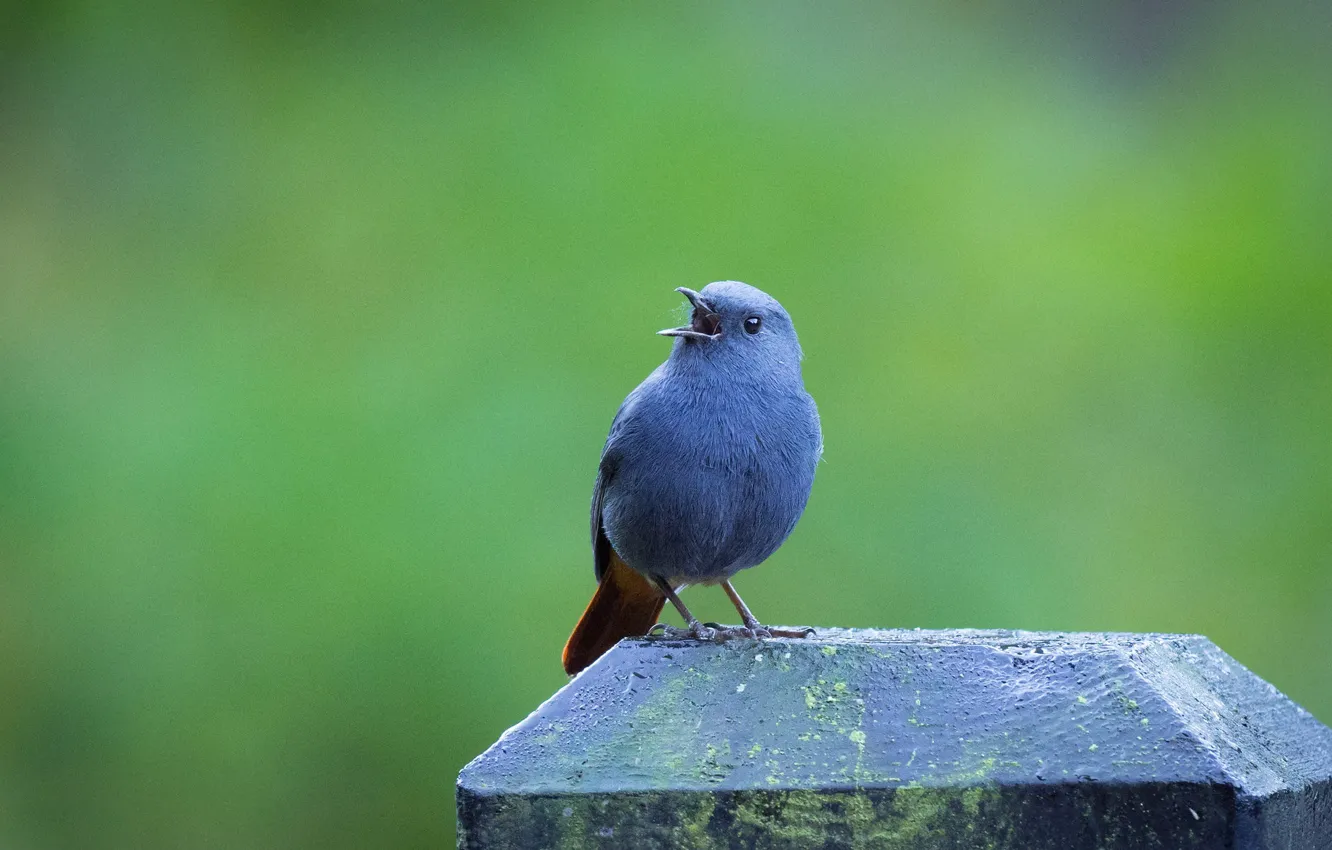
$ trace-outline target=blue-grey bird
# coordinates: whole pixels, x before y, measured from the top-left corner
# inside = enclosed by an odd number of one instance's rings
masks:
[[[563,665],[570,676],[585,668],[623,637],[646,634],[653,627],[667,598],[675,605],[695,638],[805,634],[764,629],[731,586],[730,577],[765,560],[788,538],[805,508],[823,447],[817,407],[804,387],[800,367],[802,352],[790,316],[776,300],[744,282],[722,281],[709,284],[701,292],[678,288],[693,306],[690,325],[658,332],[675,338],[669,358],[628,395],[615,416],[602,455],[591,500],[591,532],[598,589],[564,648]],[[688,584],[720,584],[744,620],[741,628],[715,630],[697,621],[676,594]]]

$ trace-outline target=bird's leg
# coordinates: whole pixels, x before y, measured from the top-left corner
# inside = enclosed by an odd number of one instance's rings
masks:
[[[746,605],[729,581],[725,580],[720,583],[728,597],[739,613],[744,623],[744,630],[733,630],[741,633],[745,636],[759,638],[766,637],[781,637],[802,638],[813,634],[814,630],[808,627],[800,629],[773,629],[762,626]]]
[[[685,606],[668,581],[659,576],[651,576],[654,582],[680,614],[687,624],[687,629],[678,629],[667,624],[657,624],[653,629],[661,628],[663,636],[675,639],[690,637],[700,640],[710,640],[716,636],[716,631],[700,622]]]
[[[744,629],[749,632],[748,637],[770,637],[771,633],[760,624],[731,584],[729,580],[723,580],[721,585],[731,602],[735,607],[740,615],[744,624]]]

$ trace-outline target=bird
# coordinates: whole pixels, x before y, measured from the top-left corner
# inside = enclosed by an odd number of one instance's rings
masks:
[[[575,676],[622,639],[660,630],[667,636],[702,640],[806,636],[813,629],[773,629],[762,626],[730,583],[737,572],[760,564],[777,550],[793,531],[807,504],[824,445],[817,406],[804,386],[801,369],[802,352],[792,320],[780,302],[754,286],[730,280],[709,283],[700,291],[677,287],[692,307],[689,324],[657,332],[674,340],[668,358],[625,398],[613,420],[601,456],[592,493],[590,523],[596,591],[565,645],[562,658],[565,673]],[[721,585],[745,625],[727,628],[698,621],[678,596],[687,585]],[[684,630],[656,623],[666,601],[670,601],[686,623]]]

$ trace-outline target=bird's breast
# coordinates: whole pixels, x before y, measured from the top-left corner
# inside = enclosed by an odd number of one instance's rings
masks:
[[[718,580],[763,560],[783,542],[803,510],[808,497],[818,450],[817,432],[812,438],[804,414],[790,410],[790,404],[768,403],[750,393],[722,394],[715,387],[665,393],[636,406],[616,442],[617,470],[606,495],[603,522],[613,545],[626,561],[640,570],[697,581]]]

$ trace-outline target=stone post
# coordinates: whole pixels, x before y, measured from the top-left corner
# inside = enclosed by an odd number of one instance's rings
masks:
[[[1165,848],[1324,850],[1332,846],[1332,731],[1202,637],[1168,635],[822,629],[811,639],[706,643],[644,639],[623,641],[462,770],[458,782],[459,847],[468,850],[560,848],[979,848],[994,850]]]

